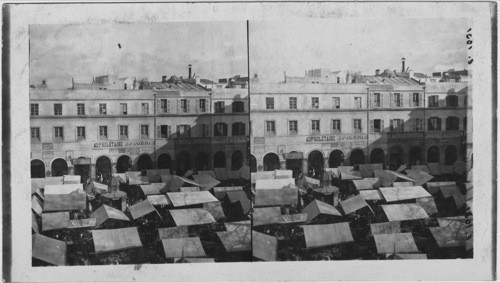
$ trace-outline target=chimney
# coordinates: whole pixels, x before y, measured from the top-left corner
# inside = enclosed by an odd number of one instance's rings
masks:
[[[163,76],[162,77],[162,83],[165,83],[167,80],[167,76],[165,75]]]
[[[380,75],[380,69],[376,69],[375,71],[375,75],[378,76]]]
[[[402,58],[402,71],[404,74],[405,70],[405,58]]]
[[[189,74],[188,79],[191,79],[191,76],[192,66],[190,63],[188,66],[189,70]]]

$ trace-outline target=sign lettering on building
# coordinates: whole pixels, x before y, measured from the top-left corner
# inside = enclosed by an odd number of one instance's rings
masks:
[[[285,153],[284,155],[285,159],[303,159],[303,153],[301,152],[294,152],[292,153]]]
[[[42,150],[53,150],[53,143],[42,143]]]
[[[77,159],[72,159],[71,161],[73,165],[87,165],[91,164],[91,159],[89,158],[75,158]]]
[[[230,137],[216,137],[212,138],[212,143],[216,144],[235,143],[245,143],[249,141],[249,137],[245,136],[234,136]]]
[[[150,140],[143,140],[139,141],[108,141],[94,142],[93,145],[94,148],[109,148],[128,147],[146,146],[150,146],[154,145],[154,141]]]
[[[355,134],[351,135],[324,135],[310,136],[306,137],[306,143],[325,142],[341,142],[358,141],[367,140],[367,134]]]
[[[174,145],[184,145],[201,144],[209,144],[210,142],[210,138],[176,138],[178,139],[174,139]]]
[[[460,137],[465,135],[465,132],[463,131],[434,131],[430,132],[426,132],[425,134],[426,138],[439,138],[437,139],[444,138],[449,138]]]
[[[389,133],[387,134],[387,138],[392,139],[420,139],[424,137],[424,134],[421,132],[411,132],[409,133]]]
[[[254,137],[254,144],[265,144],[265,138],[263,137]]]

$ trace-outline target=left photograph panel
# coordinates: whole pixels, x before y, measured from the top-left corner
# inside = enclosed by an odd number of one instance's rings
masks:
[[[148,24],[30,25],[30,103],[32,226],[32,266],[194,263],[203,262],[232,262],[251,261],[251,204],[249,156],[249,117],[247,23],[243,22],[177,22]]]

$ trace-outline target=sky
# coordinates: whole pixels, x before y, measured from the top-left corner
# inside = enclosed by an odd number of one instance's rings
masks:
[[[30,84],[39,85],[42,80],[46,80],[49,88],[58,89],[71,87],[71,79],[75,78],[75,82],[91,82],[93,76],[112,74],[122,77],[133,76],[142,78],[146,77],[151,81],[161,81],[162,75],[170,76],[174,75],[188,77],[188,64],[192,64],[193,73],[202,78],[214,80],[231,77],[235,75],[247,76],[247,52],[246,21],[239,22],[192,22],[132,24],[52,25],[30,25]]]
[[[70,88],[72,77],[77,82],[90,82],[93,76],[112,74],[123,76],[147,77],[151,81],[160,81],[163,75],[170,76],[174,75],[188,77],[187,64],[193,64],[193,73],[203,78],[214,80],[247,74],[247,43],[246,22],[191,22],[75,25],[30,25],[30,84],[38,84],[45,79],[50,88]],[[376,69],[401,70],[401,57],[406,57],[406,66],[415,72],[430,73],[436,71],[467,68],[466,32],[468,28],[466,19],[312,19],[278,21],[250,21],[249,28],[250,77],[257,73],[261,82],[283,82],[284,71],[290,76],[303,76],[306,69],[321,68],[336,70],[360,71],[365,75],[373,75]]]
[[[317,20],[300,20],[277,22],[250,22],[250,75],[257,74],[260,82],[276,82],[283,81],[285,71],[288,76],[303,76],[306,70],[321,68],[336,70],[361,71],[363,75],[373,75],[376,69],[401,70],[401,58],[405,58],[407,67],[414,71],[429,74],[436,71],[444,71],[452,68],[459,69],[467,68],[466,32],[469,27],[465,19],[373,19],[367,19]]]

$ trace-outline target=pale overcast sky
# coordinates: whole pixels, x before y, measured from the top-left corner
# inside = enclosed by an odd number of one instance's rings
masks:
[[[247,50],[246,21],[239,22],[200,22],[178,23],[94,25],[36,25],[30,27],[30,84],[38,84],[45,78],[50,88],[64,88],[71,87],[71,78],[78,82],[90,82],[93,76],[116,74],[122,77],[130,76],[148,77],[150,81],[160,81],[162,75],[188,77],[188,64],[192,64],[194,73],[202,78],[215,79],[231,77],[235,75],[247,76]]]
[[[335,70],[343,70],[360,71],[365,75],[373,75],[376,69],[401,70],[401,58],[406,57],[406,66],[417,72],[430,73],[436,71],[447,70],[451,68],[460,69],[467,68],[466,32],[469,27],[466,20],[458,19],[449,20],[445,19],[368,19],[316,20],[307,20],[279,22],[250,22],[250,75],[258,74],[261,82],[282,82],[285,70],[289,76],[303,76],[305,71],[314,68],[325,68]]]

